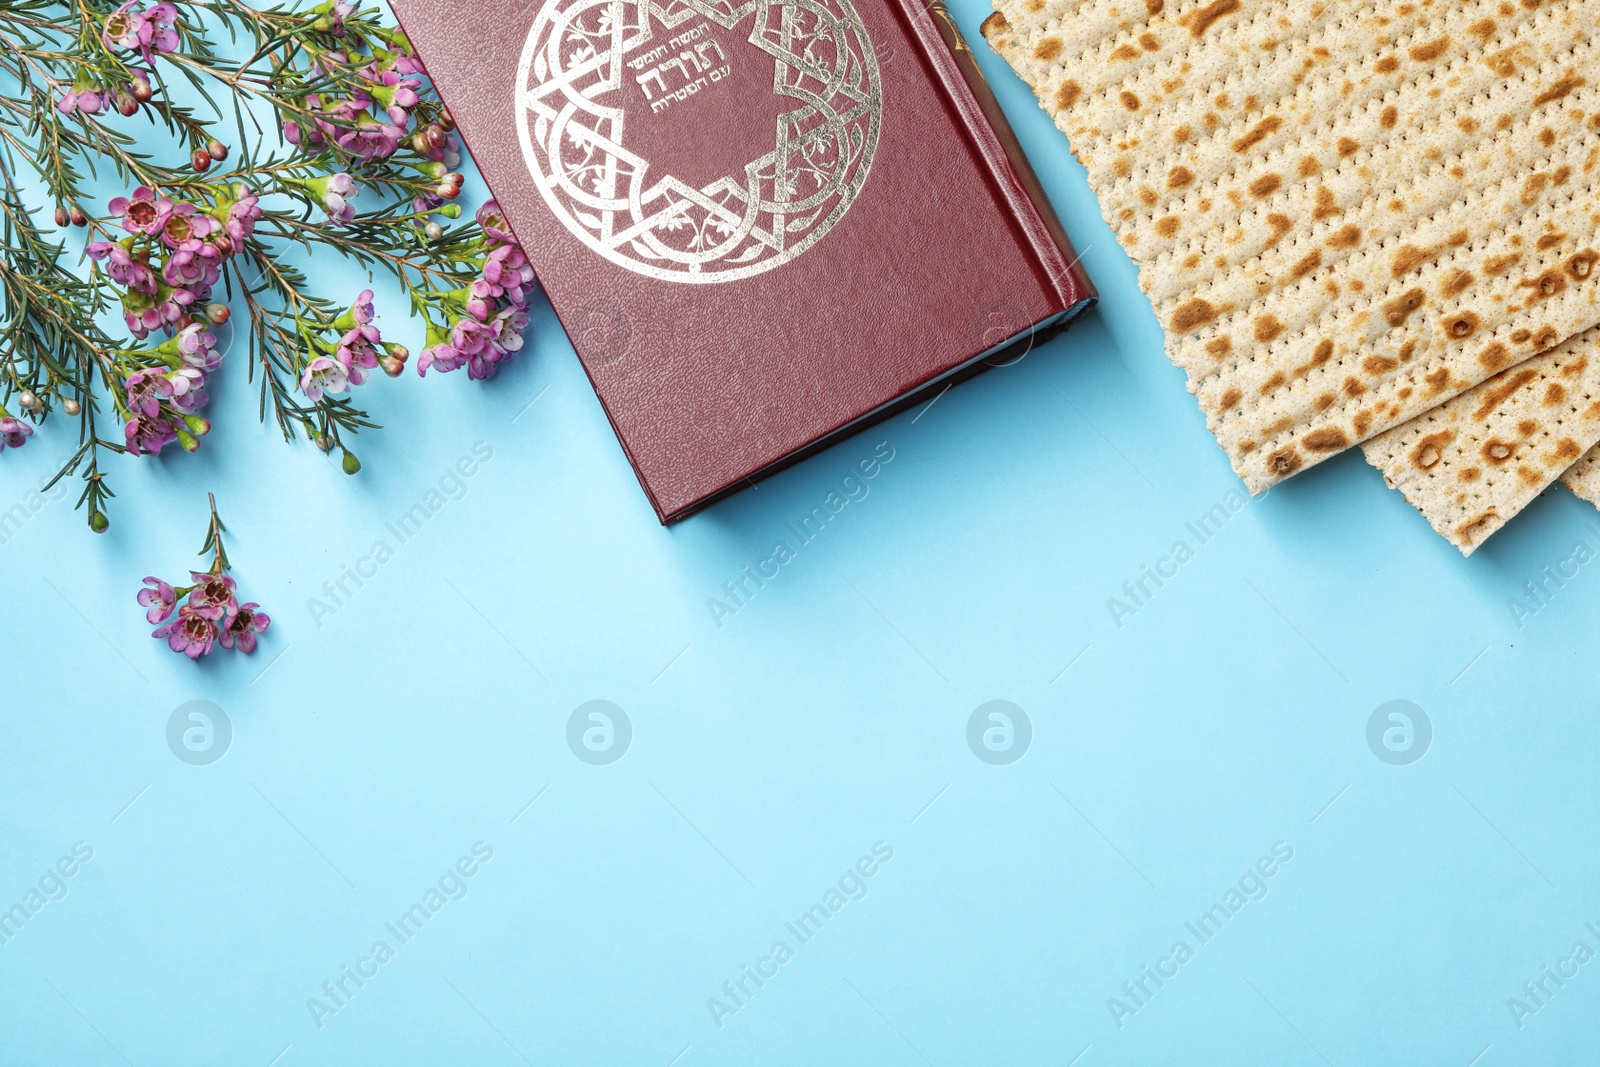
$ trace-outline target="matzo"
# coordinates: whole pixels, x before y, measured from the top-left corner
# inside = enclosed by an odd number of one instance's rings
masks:
[[[1087,168],[1107,219],[1141,267],[1141,281],[1168,331],[1168,353],[1184,370],[1232,464],[1253,492],[1408,419],[1599,321],[1600,213],[1592,199],[1600,160],[1600,93],[1582,74],[1600,55],[1582,2],[1413,4],[1181,2],[1056,4],[1000,0],[1002,16],[985,22],[985,35],[1032,86]]]
[[[1584,454],[1562,477],[1563,484],[1581,498],[1600,508],[1600,445],[1597,445]]]
[[[1363,444],[1365,457],[1382,471],[1386,481],[1427,517],[1435,530],[1468,555],[1600,441],[1600,329],[1591,329],[1556,348],[1493,377],[1435,409]]]

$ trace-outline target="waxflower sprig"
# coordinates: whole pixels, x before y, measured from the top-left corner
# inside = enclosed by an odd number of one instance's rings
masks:
[[[190,584],[176,586],[153,576],[146,577],[136,600],[147,609],[146,620],[154,627],[152,637],[166,640],[169,648],[194,660],[221,648],[249,654],[254,651],[259,635],[264,634],[272,621],[256,602],[241,602],[223,543],[225,528],[218,515],[214,495],[209,496],[210,522],[200,556],[212,555],[210,570],[190,572]]]
[[[360,471],[351,439],[376,425],[356,399],[377,370],[397,378],[412,354],[376,324],[373,290],[320,293],[297,262],[309,256],[338,256],[396,284],[422,326],[418,372],[465,369],[471,378],[486,378],[519,347],[535,279],[493,202],[472,217],[461,212],[460,142],[408,41],[379,10],[346,0],[258,7],[243,0],[12,0],[0,6],[0,385],[0,450],[18,448],[55,414],[78,420],[78,446],[57,476],[80,475],[92,530],[108,528],[106,454],[145,456],[200,449],[211,427],[208,384],[224,365],[241,363],[260,387],[259,415],[270,413],[287,440],[303,436],[325,451],[338,450],[346,473]],[[89,179],[114,175],[123,190],[97,205]],[[31,183],[43,188],[44,213],[30,199]],[[233,42],[226,54],[212,42],[219,32]],[[76,230],[85,261],[73,262]]]

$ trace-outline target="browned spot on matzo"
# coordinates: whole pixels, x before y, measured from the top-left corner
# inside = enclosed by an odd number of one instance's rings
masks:
[[[1492,386],[1483,395],[1480,405],[1473,413],[1474,420],[1482,420],[1525,385],[1538,377],[1538,371],[1524,367],[1503,380],[1501,376],[1486,382],[1485,386]]]
[[[1282,119],[1275,115],[1265,118],[1244,135],[1233,143],[1233,150],[1237,153],[1242,153],[1248,151],[1282,126]]]
[[[1349,438],[1343,430],[1337,427],[1330,426],[1310,432],[1301,440],[1305,447],[1313,451],[1322,452],[1338,451],[1349,447]]]
[[[1569,95],[1575,90],[1586,84],[1586,80],[1580,76],[1574,75],[1569,75],[1560,79],[1533,99],[1533,105],[1537,107],[1564,98]]]
[[[1322,257],[1320,250],[1313,249],[1310,253],[1303,257],[1290,268],[1289,275],[1291,279],[1297,280],[1312,272],[1321,265]]]
[[[1316,202],[1312,218],[1319,220],[1341,214],[1342,211],[1333,193],[1325,186],[1321,186],[1316,193]]]
[[[1569,465],[1578,459],[1583,451],[1576,441],[1569,437],[1559,439],[1554,450],[1548,455],[1547,462],[1550,467],[1561,468]]]
[[[1504,441],[1497,437],[1492,437],[1485,442],[1480,450],[1481,455],[1492,465],[1498,466],[1509,462],[1515,454],[1517,445]]]
[[[1469,338],[1477,331],[1481,320],[1478,315],[1470,311],[1463,311],[1447,318],[1444,323],[1445,332],[1451,339],[1459,341]]]
[[[1502,370],[1511,363],[1511,355],[1505,345],[1499,342],[1494,342],[1489,345],[1476,357],[1477,361],[1486,371],[1495,372]]]
[[[1439,251],[1438,247],[1422,248],[1408,244],[1400,247],[1391,259],[1391,273],[1394,278],[1399,279],[1434,257]]]
[[[1442,37],[1430,42],[1411,46],[1407,51],[1411,58],[1420,62],[1430,62],[1440,57],[1448,49],[1450,42],[1449,37]]]
[[[1457,295],[1470,286],[1475,279],[1473,274],[1463,269],[1455,269],[1441,285],[1440,290],[1442,295],[1449,297]]]
[[[1285,328],[1284,324],[1270,313],[1256,318],[1253,323],[1253,334],[1256,340],[1263,343],[1268,343],[1275,339],[1284,332]]]
[[[1169,328],[1176,333],[1185,333],[1216,320],[1218,313],[1216,308],[1204,299],[1196,298],[1185,303],[1175,311],[1169,323]]]
[[[1268,456],[1265,462],[1265,467],[1275,478],[1284,478],[1292,474],[1302,466],[1303,460],[1298,451],[1292,445],[1278,450]]]
[[[1218,20],[1241,9],[1240,0],[1216,0],[1205,7],[1189,13],[1179,20],[1181,24],[1186,26],[1193,37],[1199,38]]]
[[[1326,244],[1330,247],[1337,249],[1345,249],[1357,246],[1361,240],[1361,231],[1356,225],[1346,225],[1327,237]]]
[[[1423,437],[1412,449],[1409,454],[1410,462],[1420,470],[1429,471],[1439,463],[1443,454],[1441,450],[1455,438],[1454,432],[1446,430]]]
[[[1491,276],[1497,276],[1503,274],[1521,260],[1521,253],[1511,253],[1506,255],[1491,257],[1485,260],[1483,264],[1484,271]]]
[[[1389,327],[1399,327],[1418,309],[1426,302],[1426,294],[1421,288],[1414,288],[1385,303],[1382,307],[1382,312]]]

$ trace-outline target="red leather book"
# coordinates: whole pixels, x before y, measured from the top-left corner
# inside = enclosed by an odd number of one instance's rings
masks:
[[[904,0],[392,0],[400,20],[532,263],[661,522],[670,523],[751,481],[975,373],[1038,331],[1062,325],[1094,299],[1094,292],[964,43],[943,9]]]

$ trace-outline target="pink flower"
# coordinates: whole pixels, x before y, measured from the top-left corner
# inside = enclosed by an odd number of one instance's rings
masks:
[[[176,593],[171,585],[153,576],[147,576],[142,583],[148,587],[139,592],[137,598],[139,604],[148,608],[147,621],[153,625],[161,623],[171,615],[176,606]]]
[[[174,205],[160,229],[163,241],[170,249],[182,249],[197,244],[220,228],[218,222],[209,215],[200,213],[194,204],[186,202]]]
[[[127,422],[124,429],[126,442],[129,452],[134,455],[157,454],[168,444],[176,439],[176,432],[171,423],[161,417],[136,414]]]
[[[497,349],[504,355],[520,350],[524,344],[522,332],[527,326],[529,319],[527,312],[518,307],[510,307],[501,311],[488,325],[491,331],[488,343]]]
[[[66,92],[57,103],[57,108],[63,115],[78,112],[86,114],[97,114],[105,107],[106,97],[102,91],[90,88],[80,89],[75,88]]]
[[[149,187],[140,186],[134,192],[132,197],[116,197],[108,205],[111,216],[121,217],[123,227],[129,234],[153,235],[161,231],[174,211],[175,205],[170,199],[158,195]]]
[[[125,322],[135,337],[143,339],[152,331],[162,325],[161,315],[154,303],[149,301],[133,305],[125,295],[123,302]]]
[[[527,304],[527,290],[536,283],[536,276],[526,256],[519,247],[513,244],[500,246],[491,251],[485,261],[483,279],[496,289],[495,296],[504,295],[514,304]]]
[[[236,246],[240,246],[253,235],[256,223],[263,215],[256,195],[248,194],[230,204],[224,224],[224,229]]]
[[[33,428],[28,424],[14,417],[2,414],[4,409],[0,409],[0,449],[8,447],[15,449],[20,448],[33,433]]]
[[[118,242],[98,241],[89,244],[85,250],[92,260],[105,262],[107,274],[115,281],[133,290],[152,296],[159,290],[157,276],[147,263],[134,259],[127,248]]]
[[[232,621],[239,607],[235,595],[236,583],[231,575],[190,572],[195,584],[188,598],[186,609],[204,618],[225,624]]]
[[[285,121],[282,127],[285,140],[292,145],[300,147],[308,152],[320,151],[325,144],[325,139],[320,127],[314,124],[304,129],[299,122]]]
[[[214,245],[201,241],[191,240],[176,248],[170,253],[163,272],[163,279],[172,286],[196,289],[215,285],[219,279],[223,256]]]
[[[204,389],[206,374],[198,368],[186,366],[169,372],[168,377],[173,390],[172,401],[173,407],[182,413],[191,414],[198,411],[208,403],[208,397]]]
[[[320,401],[325,393],[343,393],[349,386],[349,372],[344,364],[337,359],[321,355],[308,363],[301,380],[301,387],[306,396],[314,402]]]
[[[466,363],[468,357],[452,344],[448,335],[436,335],[431,326],[428,332],[431,339],[437,342],[424,349],[418,357],[417,368],[419,376],[424,376],[432,366],[442,373],[454,371]]]
[[[376,316],[373,304],[373,291],[364,289],[357,297],[351,306],[351,313],[357,326],[364,326],[372,322]]]
[[[355,217],[355,209],[349,202],[357,197],[360,191],[352,176],[346,172],[338,172],[322,180],[320,193],[323,205],[328,214],[330,220],[336,223],[347,223]]]
[[[194,323],[182,330],[175,339],[178,352],[184,363],[188,366],[207,372],[216,371],[220,366],[222,354],[215,349],[216,338],[199,323]]]
[[[124,317],[131,332],[141,340],[158,327],[170,334],[188,313],[188,308],[197,300],[197,293],[187,288],[161,285],[155,297],[137,292],[125,293],[122,298]]]
[[[503,212],[495,199],[490,199],[477,210],[476,218],[488,239],[508,245],[513,245],[517,242],[510,230]]]
[[[161,372],[156,370],[141,370],[129,376],[125,383],[129,409],[150,418],[159,415],[161,403],[174,395],[174,384]]]
[[[366,381],[368,371],[378,366],[380,357],[376,347],[381,341],[381,334],[377,328],[367,325],[357,327],[344,334],[336,352],[336,358],[344,367],[351,383],[359,386]]]
[[[480,277],[469,286],[469,297],[465,304],[466,311],[474,318],[481,322],[487,322],[494,313],[494,304],[498,296],[504,291]]]
[[[190,606],[186,605],[179,609],[176,617],[153,632],[152,636],[158,638],[166,637],[170,650],[183,653],[193,660],[211,652],[218,637],[218,628],[215,622],[197,613]]]
[[[253,602],[240,605],[232,621],[220,633],[220,643],[225,648],[231,649],[236,646],[239,651],[248,654],[254,651],[257,641],[257,635],[266,632],[271,621],[267,614],[259,610],[259,604]]]
[[[416,91],[420,83],[411,79],[403,79],[397,70],[366,72],[373,78],[366,91],[384,109],[392,122],[403,129],[410,121],[409,109],[416,106],[420,99]]]
[[[343,150],[363,159],[385,158],[394,154],[404,136],[404,130],[399,126],[379,122],[362,111],[355,114],[355,125],[350,128],[337,130],[334,136],[335,143]]]
[[[148,61],[152,52],[170,53],[178,47],[179,37],[176,31],[177,11],[173,3],[163,2],[146,11],[133,9],[137,0],[129,0],[106,18],[101,38],[106,47],[140,52]]]

